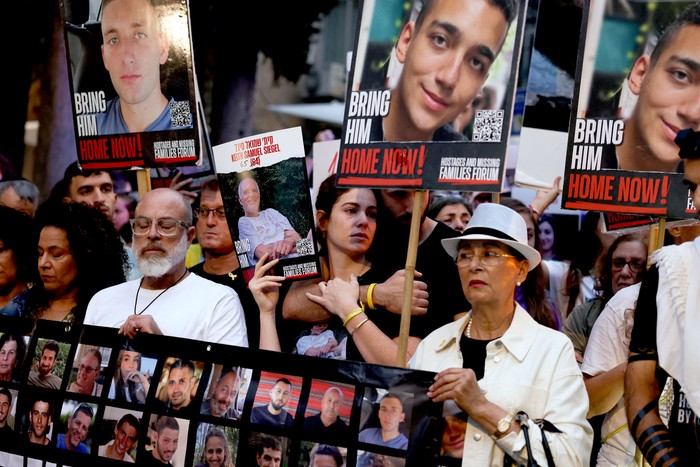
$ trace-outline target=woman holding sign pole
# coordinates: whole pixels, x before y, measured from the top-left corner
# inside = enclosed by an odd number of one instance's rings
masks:
[[[552,456],[558,465],[588,466],[592,441],[592,430],[586,419],[588,400],[581,373],[575,359],[572,345],[565,335],[536,323],[515,300],[515,289],[540,262],[540,253],[528,245],[526,225],[522,217],[510,208],[494,203],[486,203],[479,206],[462,236],[443,240],[444,249],[455,258],[465,295],[473,309],[462,318],[431,333],[419,345],[409,364],[413,368],[438,372],[427,396],[462,412],[467,421],[463,460],[464,465],[510,465],[508,458],[520,465],[535,459],[538,465],[548,465],[547,457]],[[546,419],[545,428],[554,427],[546,432],[533,420]]]

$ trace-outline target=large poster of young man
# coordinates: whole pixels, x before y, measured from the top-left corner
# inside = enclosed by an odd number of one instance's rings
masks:
[[[61,2],[73,109],[78,159],[83,168],[92,169],[194,165],[199,160],[200,140],[189,19],[189,3],[176,0],[77,0]]]
[[[499,192],[502,186],[525,10],[525,0],[417,0],[409,2],[385,2],[365,0],[361,6],[348,90],[338,166],[338,186],[389,187],[474,190]]]
[[[682,163],[676,138],[683,129],[700,129],[698,98],[700,51],[699,5],[687,2],[669,2],[655,3],[632,1],[624,5],[611,2],[592,3],[587,26],[585,47],[579,58],[578,93],[574,100],[575,118],[570,125],[562,206],[569,209],[592,210],[679,218],[695,216],[695,212],[682,179]]]

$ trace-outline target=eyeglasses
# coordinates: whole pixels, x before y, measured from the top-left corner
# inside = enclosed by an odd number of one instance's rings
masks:
[[[618,271],[623,269],[627,265],[632,272],[637,273],[641,272],[645,266],[644,262],[639,260],[630,260],[628,261],[624,259],[620,258],[612,258],[612,269]]]
[[[177,233],[177,227],[180,226],[186,228],[190,227],[188,223],[169,217],[156,219],[156,227],[159,234],[165,237],[174,237]],[[144,217],[139,217],[134,219],[130,220],[131,227],[134,235],[140,237],[148,235],[154,222],[152,219]]]
[[[457,266],[464,267],[470,265],[474,258],[478,258],[480,263],[486,266],[495,266],[503,263],[505,258],[515,258],[515,256],[513,255],[491,251],[485,251],[482,255],[478,255],[471,251],[459,251],[457,255],[456,262]]]
[[[94,368],[81,364],[79,367],[79,372],[82,371],[88,374],[98,370],[95,368]]]
[[[211,209],[201,207],[194,209],[194,215],[198,218],[206,219],[209,215],[209,213],[214,213],[217,219],[222,220],[226,220],[226,213],[223,208]]]

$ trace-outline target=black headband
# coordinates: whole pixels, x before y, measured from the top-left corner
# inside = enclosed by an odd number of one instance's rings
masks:
[[[473,235],[486,235],[506,240],[514,241],[520,243],[519,241],[503,232],[496,229],[485,227],[474,227],[472,228],[467,228],[462,234],[462,236]]]

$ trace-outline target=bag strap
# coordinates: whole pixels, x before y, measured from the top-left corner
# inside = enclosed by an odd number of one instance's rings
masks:
[[[545,431],[548,431],[554,433],[561,433],[561,431],[557,428],[550,422],[544,419],[535,419],[534,422],[540,427],[542,438],[543,447],[547,461],[548,467],[555,467],[555,463],[550,449],[548,441],[546,436]]]

